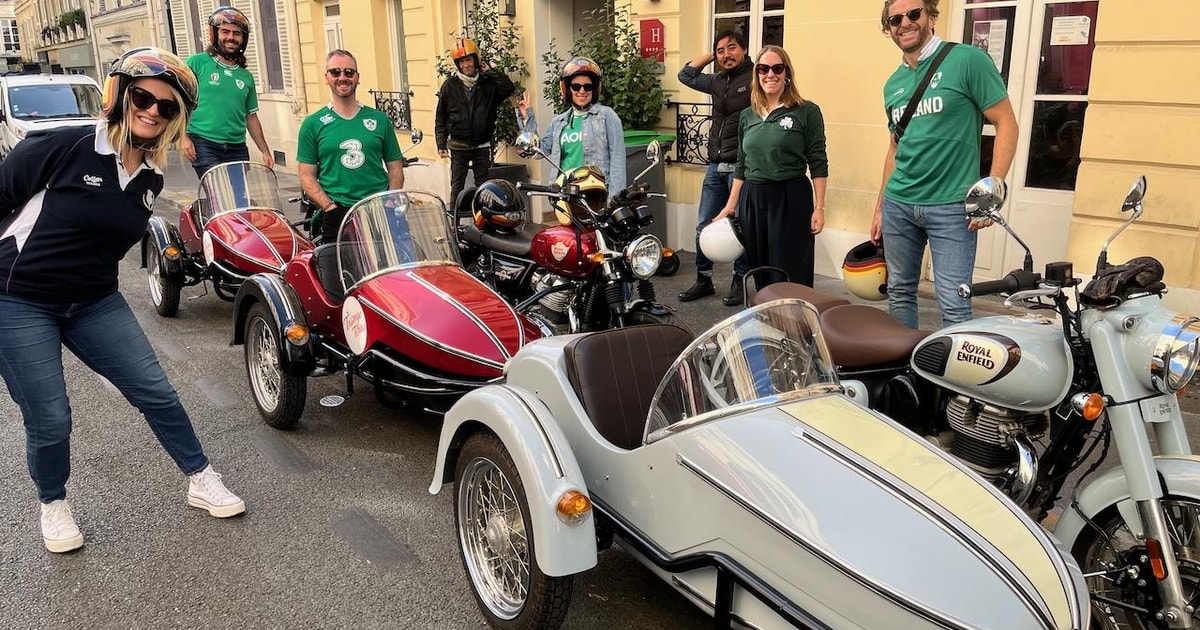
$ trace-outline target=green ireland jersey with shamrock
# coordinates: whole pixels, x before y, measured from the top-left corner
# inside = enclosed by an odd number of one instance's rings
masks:
[[[300,163],[317,165],[319,182],[323,190],[338,204],[347,208],[367,196],[387,189],[388,182],[385,163],[403,159],[392,124],[385,114],[373,108],[361,106],[353,118],[344,118],[327,105],[309,116],[303,122],[299,131],[297,159]]]

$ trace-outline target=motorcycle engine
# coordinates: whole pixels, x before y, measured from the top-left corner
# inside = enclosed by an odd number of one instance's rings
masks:
[[[963,396],[956,396],[949,401],[946,413],[947,420],[955,435],[949,452],[989,480],[996,481],[1016,460],[1016,449],[1011,445],[1009,436],[1015,433],[1024,433],[1034,440],[1044,434],[1049,425],[1049,417],[1045,412],[1027,413],[987,405]]]
[[[539,312],[547,322],[554,327],[569,326],[567,311],[572,297],[572,292],[565,290],[547,294],[538,301]],[[543,272],[535,276],[531,283],[534,293],[565,284],[569,281],[560,276],[547,272]]]

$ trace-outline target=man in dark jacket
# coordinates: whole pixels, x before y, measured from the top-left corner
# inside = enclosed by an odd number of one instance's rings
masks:
[[[451,193],[447,203],[458,209],[458,197],[464,186],[468,167],[472,169],[476,186],[486,180],[492,161],[492,139],[494,134],[499,106],[516,91],[511,79],[482,61],[477,46],[472,40],[463,38],[453,54],[456,72],[444,81],[439,91],[435,125],[435,136],[439,154],[442,158],[451,157]]]
[[[741,111],[750,105],[752,71],[753,65],[747,56],[745,36],[733,31],[723,31],[715,37],[712,52],[706,53],[692,60],[679,71],[678,76],[681,83],[696,90],[712,95],[712,112],[709,139],[709,163],[703,183],[698,212],[696,247],[697,278],[695,284],[678,295],[679,299],[684,302],[715,294],[712,278],[713,264],[699,249],[699,234],[721,210],[727,202],[732,182],[734,167],[738,157],[738,120]],[[730,306],[742,305],[743,299],[743,278],[749,267],[744,254],[734,262],[734,271],[729,293],[723,299],[723,303]],[[714,74],[700,72],[702,68],[715,61],[718,71]]]

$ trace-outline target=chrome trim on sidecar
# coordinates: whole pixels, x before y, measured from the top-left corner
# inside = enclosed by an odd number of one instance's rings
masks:
[[[447,345],[417,331],[411,327],[401,322],[383,309],[369,300],[359,296],[360,303],[367,307],[390,323],[416,339],[443,352],[471,361],[484,366],[502,370],[506,365]]]
[[[405,275],[439,297],[474,322],[479,329],[489,338],[505,358],[509,359],[512,355],[487,324],[473,312],[468,309],[452,296],[425,279],[410,272]],[[504,302],[519,332],[518,348],[525,345],[524,329],[516,313],[508,303]]]
[[[732,415],[751,412],[760,409],[779,405],[784,403],[832,394],[846,393],[842,385],[830,384],[822,384],[799,390],[794,390],[744,403],[729,406],[691,417],[673,423],[646,436],[644,443],[649,444],[694,427]]]

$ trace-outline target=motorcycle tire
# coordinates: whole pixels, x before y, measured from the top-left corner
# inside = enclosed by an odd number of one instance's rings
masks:
[[[678,255],[671,255],[663,258],[655,275],[663,277],[673,276],[680,269],[681,263]]]
[[[455,519],[460,547],[460,555],[477,604],[493,627],[505,629],[558,629],[566,618],[573,591],[574,576],[551,577],[544,574],[538,566],[535,549],[536,542],[524,486],[514,462],[501,440],[489,431],[478,431],[467,439],[458,458],[455,480]]]
[[[162,254],[154,244],[152,240],[148,240],[144,245],[150,297],[157,313],[163,317],[173,317],[177,314],[180,302],[182,282],[179,278],[173,278],[162,274]]]
[[[307,395],[307,377],[287,373],[283,368],[282,347],[283,340],[273,318],[262,303],[252,305],[247,317],[245,327],[245,363],[253,399],[266,424],[276,429],[285,430],[293,428],[303,412]]]
[[[1140,545],[1124,523],[1114,506],[1106,510],[1092,520],[1097,527],[1084,528],[1072,551],[1084,574],[1097,573],[1112,569],[1112,575],[1099,575],[1087,578],[1088,592],[1137,605],[1142,605],[1133,601],[1141,589],[1131,577],[1123,586],[1112,576],[1123,577],[1124,568],[1137,563],[1137,558],[1144,555],[1144,542]],[[1161,501],[1179,566],[1185,597],[1192,602],[1200,593],[1200,562],[1188,558],[1200,558],[1200,521],[1200,502],[1193,499],[1175,496],[1165,496]],[[1144,615],[1092,599],[1092,628],[1098,630],[1148,630],[1163,627],[1154,618],[1152,613]],[[1154,590],[1154,580],[1148,580],[1148,589]],[[1194,619],[1200,619],[1200,612],[1193,613]],[[1184,549],[1185,543],[1191,543],[1193,547]],[[1158,594],[1151,591],[1150,596],[1156,599]]]

